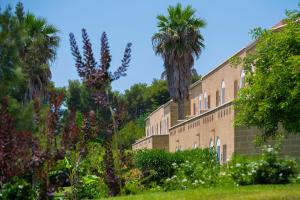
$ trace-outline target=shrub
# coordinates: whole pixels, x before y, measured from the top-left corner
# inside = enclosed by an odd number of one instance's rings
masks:
[[[227,172],[231,177],[235,183],[242,185],[257,184],[282,184],[291,182],[293,178],[297,177],[297,164],[295,160],[286,157],[281,159],[278,154],[278,150],[269,146],[264,148],[263,147],[263,152],[261,156],[255,159],[247,157],[236,157],[229,163]]]
[[[1,190],[0,191],[0,200],[12,199],[17,200],[29,200],[36,199],[37,197],[37,191],[32,188],[31,184],[30,184],[25,180],[21,178],[15,177],[13,178],[12,178],[10,182],[6,183],[3,185]]]
[[[130,194],[136,194],[143,191],[144,188],[140,181],[141,180],[135,179],[131,179],[133,180],[130,180],[126,182],[125,183],[124,188],[123,186],[123,190],[122,192],[127,195]]]
[[[76,188],[78,190],[76,191],[79,199],[91,199],[107,197],[108,189],[106,185],[102,179],[94,175],[87,175],[83,177],[82,177],[80,186]]]
[[[143,181],[147,184],[153,181],[157,183],[160,183],[163,178],[170,177],[173,175],[174,171],[173,167],[172,169],[172,164],[174,160],[174,158],[173,154],[167,152],[162,150],[157,150],[153,149],[155,150],[144,150],[138,151],[135,157],[135,164],[138,169],[140,169],[144,177],[149,177]]]
[[[254,184],[254,174],[255,174],[258,167],[258,165],[257,160],[252,159],[248,157],[242,156],[234,156],[234,157],[230,162],[226,171],[228,175],[232,178],[235,183],[239,185],[245,185]]]
[[[210,185],[215,184],[220,171],[219,163],[217,160],[215,152],[208,149],[194,149],[192,150],[180,151],[175,153],[171,153],[160,150],[143,150],[138,152],[135,157],[135,162],[136,166],[142,171],[144,179],[144,183],[148,184],[153,181],[160,186],[162,183],[164,190],[183,189],[202,185],[204,181],[206,185]]]
[[[259,161],[258,166],[257,172],[255,174],[255,183],[262,184],[281,184],[288,183],[292,180],[291,179],[296,177],[297,173],[297,164],[295,160],[290,158],[279,158],[277,150],[271,147],[269,147],[263,150],[262,159]]]

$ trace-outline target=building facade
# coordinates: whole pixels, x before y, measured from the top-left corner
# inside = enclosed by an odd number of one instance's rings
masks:
[[[256,154],[260,150],[254,147],[253,141],[256,135],[260,134],[258,130],[254,128],[236,127],[234,125],[235,111],[233,106],[233,102],[240,88],[244,87],[245,77],[245,71],[240,67],[232,66],[230,58],[202,77],[203,78],[190,86],[189,102],[186,103],[186,107],[189,107],[185,120],[177,120],[177,108],[174,102],[165,104],[149,115],[146,121],[146,137],[138,141],[133,145],[133,149],[152,148],[163,144],[164,148],[160,146],[159,149],[164,149],[173,152],[181,150],[196,148],[202,148],[215,147],[218,158],[221,163],[225,163],[231,158],[234,153],[243,154]],[[296,157],[300,157],[300,136],[290,136],[283,141],[282,153],[288,154]],[[244,57],[247,54],[255,49],[256,41],[249,45],[238,52],[234,56]],[[169,140],[164,139],[164,144],[160,141],[153,139],[162,134]],[[168,126],[160,126],[161,122],[168,118],[173,120],[168,122]],[[142,141],[152,139],[152,147]],[[172,104],[174,110],[170,109]]]

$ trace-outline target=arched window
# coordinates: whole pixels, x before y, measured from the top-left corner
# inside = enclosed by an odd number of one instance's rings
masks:
[[[224,79],[221,84],[221,104],[224,104],[225,102],[225,84]]]
[[[194,142],[193,147],[195,150],[197,148],[197,144],[198,143]]]
[[[210,139],[209,148],[212,150],[214,146],[214,143],[212,139]]]
[[[201,111],[202,107],[201,103],[202,105],[202,95],[200,95],[199,98],[199,114]]]
[[[208,109],[207,95],[207,92],[204,92],[204,109]]]
[[[243,87],[245,83],[244,84],[245,80],[245,72],[244,68],[241,72],[240,81],[240,88],[242,88]]]
[[[216,141],[216,147],[217,159],[219,162],[221,157],[220,156],[220,147],[221,143],[220,142],[220,138],[218,137]]]

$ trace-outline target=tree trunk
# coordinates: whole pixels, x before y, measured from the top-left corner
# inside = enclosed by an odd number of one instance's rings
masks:
[[[116,174],[116,170],[114,164],[114,159],[112,149],[112,133],[110,132],[111,133],[106,133],[105,144],[105,148],[104,163],[105,177],[106,181],[109,191],[109,196],[116,196],[121,193],[120,186],[119,178]]]
[[[184,99],[178,99],[178,119],[181,120],[185,118],[185,110]]]

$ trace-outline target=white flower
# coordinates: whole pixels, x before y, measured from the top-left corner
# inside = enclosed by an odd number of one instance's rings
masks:
[[[269,145],[267,149],[267,153],[268,151],[269,153],[273,151],[273,148]]]
[[[18,188],[23,189],[23,185],[18,185]]]
[[[185,178],[181,181],[183,182],[187,182],[187,179]]]
[[[168,178],[166,180],[167,182],[171,180],[172,179]]]
[[[281,173],[279,174],[280,178],[283,174]]]
[[[237,162],[236,167],[240,167],[241,165],[242,164],[238,163]]]

